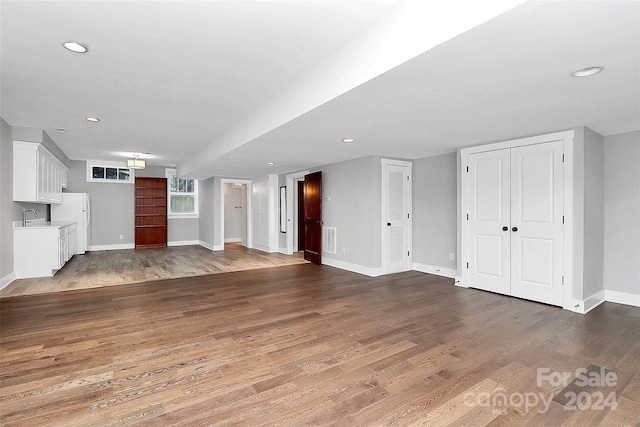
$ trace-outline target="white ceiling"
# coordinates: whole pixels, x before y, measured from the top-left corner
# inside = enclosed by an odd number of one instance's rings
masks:
[[[7,1],[1,1],[1,116],[12,125],[43,128],[70,158],[112,160],[128,150],[153,153],[149,164],[179,165],[179,171],[198,178],[214,176],[249,178],[269,173],[283,173],[371,154],[408,158],[417,158],[453,151],[457,147],[536,134],[585,125],[604,135],[640,130],[640,1],[526,2],[478,26],[494,12],[460,14],[461,2],[412,2],[392,0],[307,0],[123,2]],[[604,73],[579,79],[569,77],[570,72],[592,65],[606,66]],[[72,54],[60,46],[66,40],[82,41],[90,48],[89,54]],[[99,124],[87,123],[84,116],[100,116]],[[355,144],[342,144],[343,137],[357,138]],[[446,31],[435,34],[438,21]]]

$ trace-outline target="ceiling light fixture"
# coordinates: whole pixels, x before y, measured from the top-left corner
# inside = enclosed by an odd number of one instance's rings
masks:
[[[600,66],[591,66],[593,67],[589,67],[579,70],[578,70],[572,73],[571,74],[572,77],[584,77],[594,75],[604,70],[604,67]]]
[[[275,162],[267,162],[267,165],[272,166],[276,164]]]
[[[88,48],[81,44],[76,42],[69,41],[69,42],[62,43],[64,47],[69,50],[76,53],[84,53],[88,52]]]
[[[355,139],[351,138],[346,138],[342,139],[342,142],[345,143],[351,143],[355,142]]]
[[[85,119],[90,122],[96,123],[100,121],[100,119],[96,117],[86,117]]]
[[[146,161],[142,159],[140,159],[138,155],[134,154],[134,158],[130,159],[127,159],[126,164],[128,168],[133,169],[145,169],[146,165]]]

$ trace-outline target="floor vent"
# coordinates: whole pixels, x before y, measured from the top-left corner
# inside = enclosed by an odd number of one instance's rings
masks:
[[[323,252],[331,254],[337,254],[337,241],[336,237],[337,233],[337,229],[334,227],[323,227]]]

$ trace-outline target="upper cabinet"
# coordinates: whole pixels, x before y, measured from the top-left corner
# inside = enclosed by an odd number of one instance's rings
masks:
[[[68,168],[40,143],[13,141],[13,200],[23,202],[58,204],[62,202],[62,190],[66,185]]]

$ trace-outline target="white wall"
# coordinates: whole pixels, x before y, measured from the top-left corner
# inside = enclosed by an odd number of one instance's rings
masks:
[[[135,225],[135,187],[133,183],[103,183],[86,181],[86,161],[71,161],[71,167],[68,173],[68,184],[66,192],[77,193],[89,193],[91,198],[91,250],[102,248],[133,248],[135,243],[134,229]],[[123,238],[119,239],[121,234]]]
[[[601,292],[604,288],[604,278],[603,274],[604,268],[604,156],[603,137],[585,126],[584,134],[584,265],[582,298],[586,299]]]
[[[252,237],[251,247],[267,252],[277,252],[279,243],[278,206],[279,195],[278,186],[278,175],[273,174],[252,180],[251,203]]]
[[[217,216],[216,209],[219,199],[215,197],[218,193],[215,189],[216,185],[220,185],[219,179],[214,178],[210,178],[206,180],[199,181],[199,207],[200,211],[199,220],[199,238],[200,244],[212,250],[217,249],[222,249],[220,241],[220,236],[218,236],[218,243],[216,243],[216,235],[219,234],[219,220],[216,224],[215,217]]]
[[[12,166],[13,146],[11,132],[11,126],[0,118],[0,281],[0,288],[12,279],[10,277],[14,270],[13,269],[14,260],[13,255],[13,232],[11,223],[14,219],[13,209],[12,192],[13,181],[12,172],[13,168]]]
[[[323,195],[322,216],[325,227],[335,227],[337,231],[337,255],[323,253],[323,263],[339,266],[347,266],[366,274],[377,275],[382,267],[382,213],[381,208],[382,172],[381,158],[377,156],[368,156],[360,158],[311,169],[312,173],[321,170],[323,175],[322,190]]]
[[[640,131],[626,133],[604,137],[604,287],[607,298],[616,302],[640,304]]]
[[[419,159],[413,161],[413,264],[424,264],[426,270],[455,273],[456,267],[457,238],[456,240],[457,208],[456,189],[457,185],[456,162],[456,152],[447,154]],[[454,253],[454,261],[449,258],[449,253]]]

